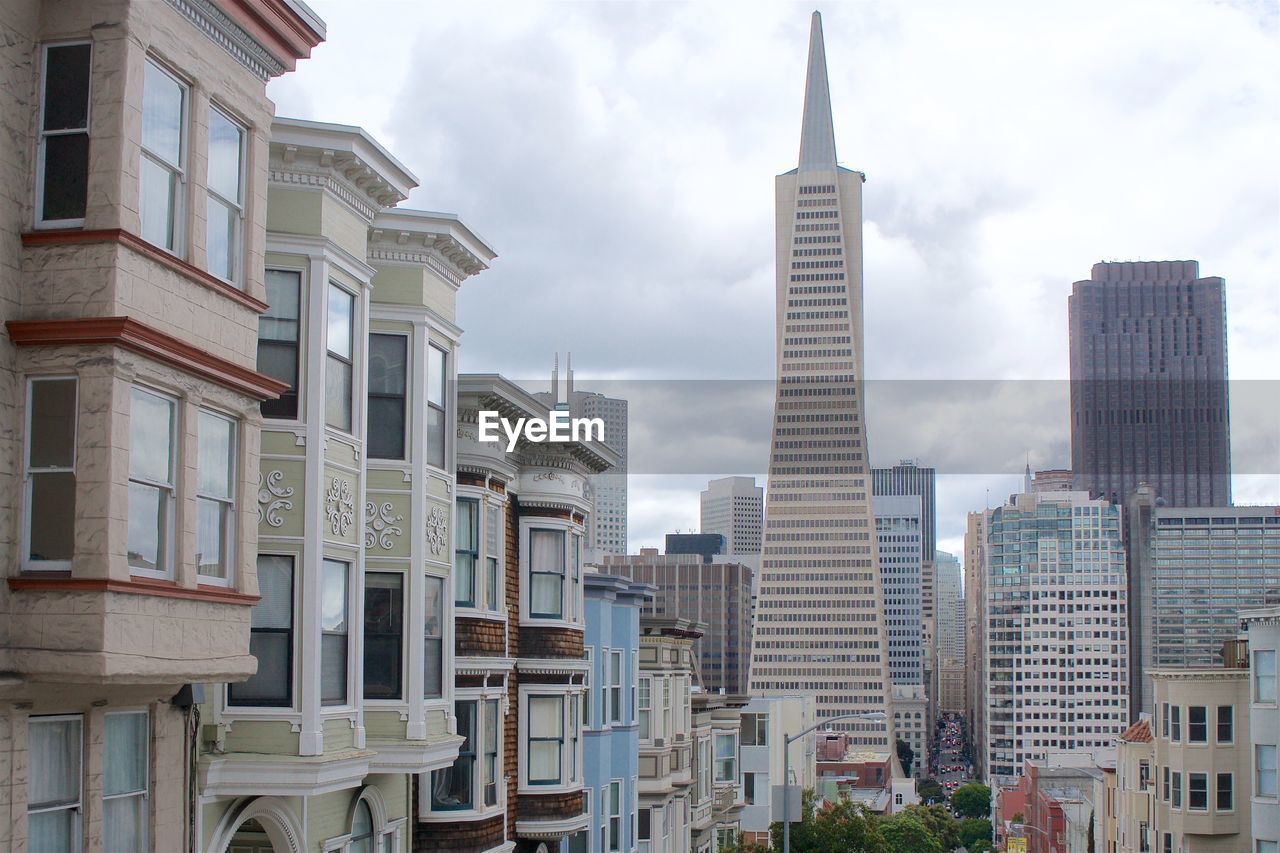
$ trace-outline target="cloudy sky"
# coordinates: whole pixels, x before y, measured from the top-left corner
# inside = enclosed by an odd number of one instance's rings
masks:
[[[869,393],[871,459],[879,466],[909,455],[939,467],[939,547],[960,549],[965,513],[1014,489],[1025,460],[1043,468],[1068,464],[1066,294],[1097,260],[1193,259],[1228,282],[1230,371],[1234,446],[1237,502],[1280,501],[1280,418],[1276,415],[1280,352],[1280,4],[1275,0],[1229,2],[913,3],[867,1],[822,4],[840,161],[865,173],[865,344],[869,376],[885,381]],[[405,163],[422,182],[407,204],[458,213],[500,253],[491,270],[465,284],[459,299],[466,371],[497,371],[520,381],[545,377],[555,351],[572,350],[579,385],[632,399],[631,544],[658,544],[666,531],[697,529],[697,492],[709,475],[763,472],[766,466],[774,335],[773,176],[796,165],[810,5],[670,2],[440,3],[310,0],[329,27],[329,42],[269,90],[282,115],[361,125]]]

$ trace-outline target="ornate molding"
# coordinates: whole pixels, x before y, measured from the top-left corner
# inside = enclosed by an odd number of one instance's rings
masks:
[[[228,16],[207,0],[166,0],[169,4],[185,17],[207,36],[263,81],[279,76],[289,70]]]
[[[269,172],[269,182],[275,184],[326,190],[332,193],[368,222],[372,222],[377,213],[385,206],[380,200],[376,207],[369,199],[368,194],[337,175],[329,172],[312,172],[293,169],[271,168]]]
[[[425,247],[421,250],[401,248],[371,247],[366,255],[370,263],[378,261],[390,262],[413,263],[426,266],[454,287],[460,286],[463,280],[477,270],[465,267],[455,262],[433,247]]]
[[[326,504],[326,511],[330,532],[335,535],[345,537],[349,532],[354,520],[354,499],[350,483],[346,480],[338,477],[332,477],[325,496]]]
[[[404,519],[400,514],[392,515],[395,506],[390,502],[379,503],[374,501],[368,501],[366,505],[366,516],[365,547],[371,549],[376,546],[380,547],[385,550],[391,550],[394,546],[394,537],[401,535],[403,531],[397,524]]]
[[[426,538],[433,554],[439,555],[447,544],[447,515],[442,507],[436,506],[431,510],[426,523]]]
[[[293,506],[292,497],[295,491],[293,487],[280,487],[279,482],[285,476],[281,470],[272,470],[264,476],[260,471],[258,481],[258,520],[260,525],[264,522],[271,527],[278,528],[284,524],[284,520],[279,513],[283,510],[291,510]]]

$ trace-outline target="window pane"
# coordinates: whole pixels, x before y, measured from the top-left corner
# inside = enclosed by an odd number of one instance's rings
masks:
[[[529,701],[530,736],[536,738],[561,738],[563,731],[562,698],[557,696],[530,696]]]
[[[237,280],[236,255],[238,249],[237,230],[239,213],[214,197],[209,195],[206,206],[207,230],[206,248],[208,272],[216,277],[231,281]]]
[[[28,783],[28,807],[34,809],[79,802],[81,772],[81,723],[80,719],[48,720],[30,717],[28,729],[29,770]]]
[[[260,600],[253,608],[251,619],[251,628],[288,629],[292,627],[293,602],[292,589],[293,559],[287,555],[258,555],[257,566]]]
[[[166,169],[148,156],[144,155],[140,157],[140,201],[141,237],[155,245],[170,249],[174,248],[174,215],[177,175]]]
[[[258,661],[257,673],[244,682],[229,685],[231,705],[288,706],[291,701],[291,632],[252,632],[250,639],[250,652]]]
[[[445,405],[446,363],[446,352],[434,346],[428,346],[427,380],[427,398],[429,403],[442,407]]]
[[[46,50],[46,63],[43,95],[44,99],[43,130],[59,130],[87,128],[90,84],[91,45],[86,44],[48,46]]]
[[[196,539],[196,559],[199,575],[226,579],[229,575],[228,567],[229,554],[224,553],[228,538],[228,530],[231,519],[230,504],[201,498],[196,501],[197,534]]]
[[[74,850],[73,843],[74,834],[81,817],[79,810],[67,810],[40,813],[28,815],[28,850],[32,853],[60,853]]]
[[[182,85],[149,59],[145,66],[143,110],[143,146],[173,167],[179,167],[181,163],[182,128],[184,91]]]
[[[424,631],[425,653],[425,698],[439,698],[442,694],[443,675],[442,668],[443,644],[442,640],[444,579],[436,577],[426,577],[425,582],[425,612]]]
[[[321,696],[322,704],[345,704],[347,695],[347,657],[348,647],[346,634],[325,633],[321,638]]]
[[[47,136],[44,140],[43,194],[41,200],[41,215],[43,221],[49,221],[84,218],[86,209],[89,139],[88,133],[72,133]]]
[[[427,463],[440,468],[444,467],[445,459],[445,414],[443,410],[428,406],[426,413],[427,417]]]
[[[198,422],[198,458],[197,491],[204,496],[230,499],[232,495],[235,425],[231,420],[201,409]]]
[[[130,566],[147,570],[160,571],[166,568],[164,556],[167,550],[167,513],[168,503],[167,494],[159,488],[135,483],[129,483],[128,558]]]
[[[364,695],[366,699],[399,699],[401,695],[401,682],[403,647],[403,594],[404,576],[399,573],[370,572],[365,574],[364,659]]]
[[[209,143],[208,186],[229,202],[237,203],[241,202],[241,170],[242,130],[215,108],[209,110]]]
[[[54,561],[69,560],[73,557],[76,476],[73,472],[32,474],[31,479],[30,502],[30,525],[28,549],[28,559],[34,561]]]
[[[73,465],[76,430],[76,379],[57,379],[33,381],[31,385],[31,410],[29,416],[29,468],[67,468]]]
[[[347,578],[348,564],[337,561],[323,560],[323,571],[321,629],[327,631],[345,631],[347,615]]]
[[[531,567],[534,572],[554,572],[564,574],[564,532],[553,530],[536,530],[530,530],[530,541]]]
[[[300,285],[301,275],[299,271],[268,269],[265,272],[266,295],[269,308],[259,319],[259,338],[264,339],[294,342],[298,341],[299,319]]]
[[[555,575],[539,574],[532,577],[530,600],[532,614],[541,616],[560,617],[562,613],[562,596],[563,578]]]
[[[368,431],[367,444],[369,457],[381,459],[405,459],[406,398],[402,398],[370,396],[368,400]]]
[[[402,335],[384,334],[371,334],[369,344],[369,389],[370,393],[404,396],[406,387],[407,357],[407,337]]]
[[[330,284],[328,296],[328,317],[327,348],[331,353],[350,360],[353,354],[352,337],[354,310],[354,296],[341,288]]]
[[[326,360],[326,423],[330,426],[349,432],[352,428],[352,365],[333,356],[328,356]]]
[[[109,714],[104,717],[104,761],[103,794],[107,796],[143,791],[146,787],[148,744],[148,719],[146,713],[128,713],[124,714]]]
[[[163,483],[171,483],[174,405],[171,400],[135,387],[131,394],[130,439],[130,473],[132,477]]]

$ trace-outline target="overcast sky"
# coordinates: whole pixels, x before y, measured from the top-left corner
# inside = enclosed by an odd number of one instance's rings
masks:
[[[868,374],[885,380],[984,380],[976,383],[886,383],[869,395],[869,443],[877,466],[910,455],[940,467],[938,546],[959,551],[967,512],[1016,488],[1022,465],[1067,466],[1069,445],[1062,381],[1068,376],[1066,296],[1097,260],[1197,259],[1203,274],[1227,278],[1231,379],[1276,381],[1280,372],[1280,3],[1258,2],[929,3],[912,1],[822,4],[839,157],[843,165],[865,172],[865,319]],[[555,351],[572,350],[579,387],[610,389],[632,399],[631,545],[658,544],[666,531],[697,529],[697,493],[709,475],[764,472],[767,464],[774,331],[773,176],[796,165],[811,5],[671,2],[440,3],[310,0],[329,26],[328,42],[268,90],[283,115],[363,126],[422,181],[408,205],[457,213],[500,253],[490,270],[464,284],[459,299],[464,371],[497,371],[519,381],[545,377]],[[1276,385],[1232,389],[1236,502],[1280,501]],[[984,413],[993,398],[1022,413],[996,437]],[[664,384],[622,381],[690,379],[755,381]]]

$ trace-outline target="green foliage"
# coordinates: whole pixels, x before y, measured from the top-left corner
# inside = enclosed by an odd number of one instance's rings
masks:
[[[960,845],[959,827],[945,806],[940,804],[928,805],[914,804],[907,807],[903,810],[902,814],[910,814],[918,818],[933,838],[938,841],[944,850],[951,850]]]
[[[791,824],[790,840],[792,853],[895,853],[895,848],[889,846],[879,832],[876,817],[855,804],[843,802],[828,808],[818,809],[819,801],[814,792],[809,789],[802,794],[802,820]],[[771,827],[772,848],[780,851],[783,847],[783,830],[781,822],[775,822]]]
[[[896,751],[904,773],[910,776],[914,758],[914,752],[909,744],[904,739],[896,739]]]
[[[975,840],[972,845],[967,847],[968,853],[995,853],[996,849],[988,837],[988,839],[983,839]]]
[[[740,836],[733,844],[719,848],[719,853],[769,853],[769,847],[755,842],[744,841]]]
[[[960,822],[958,832],[960,845],[965,847],[972,853],[975,849],[975,843],[984,840],[989,843],[992,836],[992,825],[989,819],[967,818]]]
[[[929,831],[919,817],[905,810],[895,816],[880,820],[880,833],[894,853],[944,853],[943,845]]]
[[[1025,823],[1025,818],[1023,812],[1019,811],[1013,814],[1011,818],[1010,822],[1014,824],[1021,824]]]
[[[977,783],[968,783],[961,786],[954,791],[950,800],[951,806],[958,812],[961,817],[980,818],[989,816],[991,805],[991,791],[988,786]]]
[[[922,802],[927,804],[934,803],[941,803],[946,801],[946,795],[940,783],[934,780],[930,779],[920,782],[917,788],[917,792]]]

